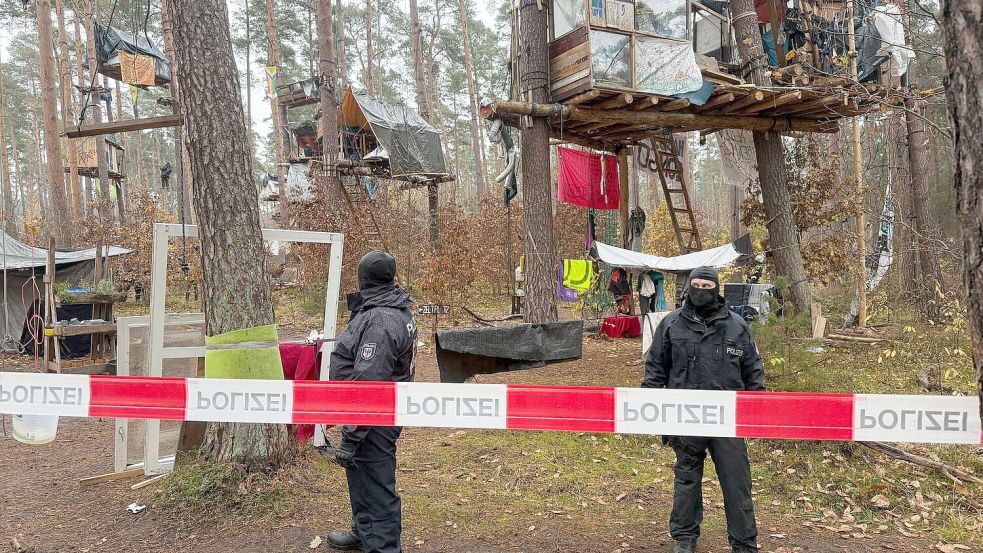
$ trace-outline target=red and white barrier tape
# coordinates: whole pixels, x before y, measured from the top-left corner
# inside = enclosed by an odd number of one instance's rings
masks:
[[[488,384],[282,381],[27,374],[4,372],[0,374],[0,413],[175,420],[310,424],[328,424],[545,430],[785,439],[983,444],[978,401],[975,397],[713,391]]]

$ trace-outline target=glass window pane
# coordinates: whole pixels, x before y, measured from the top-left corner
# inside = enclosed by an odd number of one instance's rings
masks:
[[[631,84],[630,55],[630,39],[628,35],[592,30],[591,35],[591,57],[593,76],[595,84],[629,88]]]
[[[665,37],[684,40],[688,38],[687,21],[687,0],[638,0],[636,6],[636,30]]]
[[[590,0],[591,21],[591,25],[596,25],[601,26],[605,25],[605,13],[604,4],[605,0]]]
[[[553,13],[554,38],[558,38],[574,29],[579,27],[585,24],[585,12],[583,0],[554,0],[553,5],[554,8]]]

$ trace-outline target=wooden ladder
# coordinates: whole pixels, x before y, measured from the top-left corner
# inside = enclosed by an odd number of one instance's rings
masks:
[[[380,227],[376,218],[371,200],[360,182],[360,177],[347,176],[340,176],[344,198],[349,210],[359,225],[369,247],[375,249],[386,251],[386,247]]]
[[[674,139],[670,136],[652,136],[652,148],[656,158],[660,180],[675,233],[682,254],[703,250],[702,244],[688,191],[688,185],[683,164],[679,156]]]

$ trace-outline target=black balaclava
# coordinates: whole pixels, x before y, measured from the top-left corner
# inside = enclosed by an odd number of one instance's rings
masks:
[[[347,294],[347,306],[353,315],[360,310],[365,300],[364,291],[395,286],[396,262],[394,257],[380,250],[374,250],[361,258],[357,268],[359,291]]]
[[[704,316],[710,313],[717,304],[719,293],[719,277],[715,269],[705,266],[694,268],[687,280],[687,301],[698,315]],[[693,288],[691,284],[693,279],[701,279],[711,281],[715,283],[715,287],[711,289],[701,289]]]

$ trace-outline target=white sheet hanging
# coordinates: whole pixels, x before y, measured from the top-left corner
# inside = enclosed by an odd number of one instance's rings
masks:
[[[741,256],[732,243],[723,246],[673,257],[664,257],[646,254],[608,245],[601,242],[594,241],[600,261],[609,265],[629,269],[639,269],[654,270],[666,272],[688,272],[700,266],[720,267],[734,262]]]

